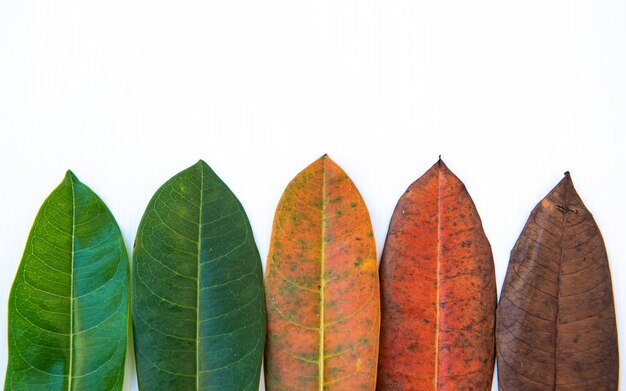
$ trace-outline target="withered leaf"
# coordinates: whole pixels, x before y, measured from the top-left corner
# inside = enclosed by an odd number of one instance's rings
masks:
[[[533,210],[512,252],[497,313],[497,344],[499,389],[506,390],[616,390],[618,386],[618,352],[614,306],[610,272],[606,252],[601,234],[591,214],[586,208],[573,186],[570,176],[567,172],[565,177]]]

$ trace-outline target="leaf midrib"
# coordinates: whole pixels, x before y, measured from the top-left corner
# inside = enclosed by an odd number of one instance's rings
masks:
[[[318,362],[319,378],[319,385],[318,387],[319,391],[323,391],[324,387],[324,341],[325,323],[324,319],[325,315],[324,309],[325,303],[325,280],[324,276],[325,270],[325,258],[326,214],[326,159],[322,158],[322,189],[321,240],[320,275],[320,323],[319,327],[320,341]]]
[[[201,256],[202,222],[204,182],[204,175],[203,168],[200,164],[200,191],[198,227],[197,250],[197,260],[198,264],[197,268],[196,285],[196,360],[196,391],[200,391],[200,295],[201,289],[200,285],[201,277]]]
[[[71,244],[71,258],[70,281],[70,331],[69,335],[70,339],[69,348],[70,348],[69,359],[68,388],[68,390],[72,390],[73,362],[73,354],[74,348],[73,344],[74,328],[74,310],[73,306],[74,302],[74,281],[75,273],[74,269],[75,253],[75,248],[76,204],[74,181],[71,174],[68,175],[70,182],[72,201],[72,211]]]
[[[565,234],[567,226],[567,213],[563,213],[562,222],[560,244],[560,252],[557,279],[557,301],[555,321],[554,355],[554,374],[553,389],[556,390],[558,377],[558,345],[559,331],[560,315],[561,295],[562,265],[564,258],[564,254]],[[569,208],[568,199],[568,191],[569,183],[565,183],[564,190],[564,204],[566,208]]]
[[[441,258],[441,250],[442,246],[441,241],[441,235],[442,229],[441,225],[442,201],[443,191],[441,169],[442,171],[441,162],[440,160],[437,175],[437,242],[436,281],[435,318],[435,347],[434,370],[433,386],[435,391],[438,390],[438,374],[439,370],[438,366],[439,360],[439,345],[440,323],[440,310],[439,312],[440,304],[440,280]]]

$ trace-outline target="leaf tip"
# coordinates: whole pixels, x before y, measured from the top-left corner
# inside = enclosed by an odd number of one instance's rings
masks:
[[[332,164],[334,163],[332,159],[331,159],[327,153],[324,153],[318,160],[318,161],[324,163],[322,164],[326,164],[330,163]]]
[[[441,157],[441,155],[439,155],[437,162],[435,163],[435,167],[436,165],[438,169],[443,170],[448,170],[448,169],[445,163]]]
[[[202,159],[198,159],[197,163],[190,167],[190,169],[193,169],[205,172],[208,170],[210,170],[210,166]]]
[[[66,172],[65,177],[64,179],[68,181],[74,182],[78,181],[78,179],[74,173],[70,170],[68,169]]]
[[[564,176],[560,182],[566,185],[573,186],[573,184],[570,173],[569,171],[565,171],[563,175],[565,175]]]
[[[575,188],[569,171],[565,171],[563,177],[550,192],[546,197],[547,198],[551,196],[556,198],[560,204],[562,204],[566,208],[574,203],[573,200],[578,197],[577,193]]]

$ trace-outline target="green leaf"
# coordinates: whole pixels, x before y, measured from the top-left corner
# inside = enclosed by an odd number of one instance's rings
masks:
[[[257,390],[259,381],[265,334],[265,312],[262,267],[249,222],[243,208],[235,196],[205,162],[200,162],[173,177],[158,190],[148,205],[138,230],[133,255],[133,325],[139,387],[146,390]]]
[[[64,180],[44,202],[33,224],[23,257],[11,290],[9,302],[9,361],[4,390],[121,390],[123,381],[128,324],[128,258],[119,228],[110,211],[98,196],[68,171]]]

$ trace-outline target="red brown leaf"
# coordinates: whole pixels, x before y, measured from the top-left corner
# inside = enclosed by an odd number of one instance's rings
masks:
[[[496,293],[493,259],[490,247],[474,204],[461,181],[440,160],[420,178],[412,184],[398,202],[392,218],[381,262],[380,272],[382,299],[381,338],[377,387],[381,390],[489,390],[493,374],[494,352],[494,332]]]

